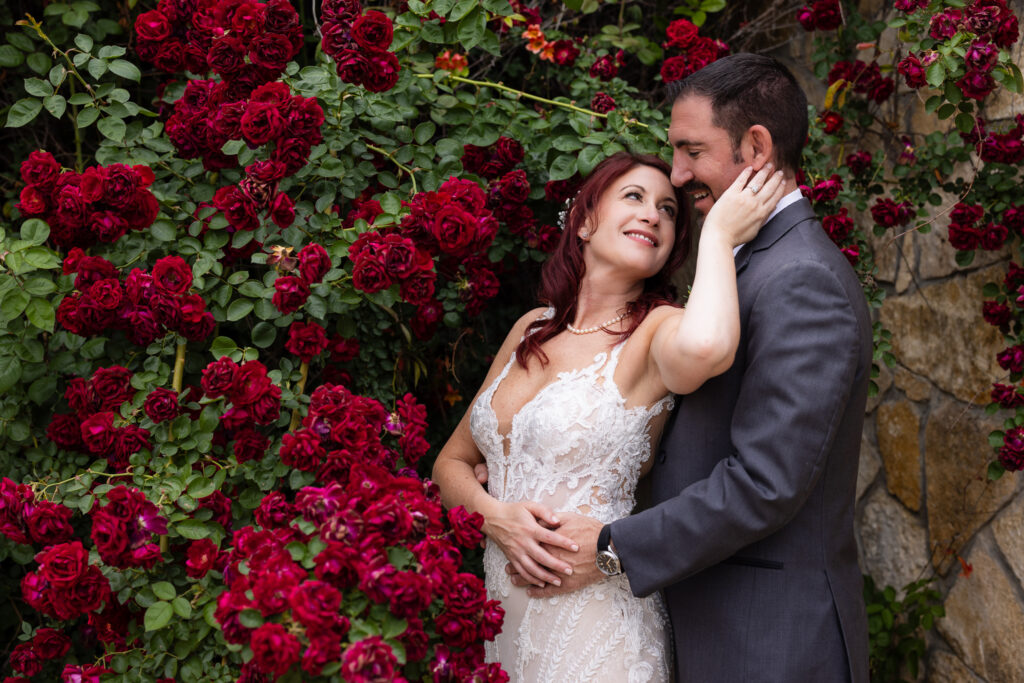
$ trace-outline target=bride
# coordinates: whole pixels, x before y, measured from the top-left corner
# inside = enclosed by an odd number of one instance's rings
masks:
[[[676,394],[687,394],[731,365],[740,334],[733,250],[753,238],[782,195],[781,173],[744,171],[714,204],[702,227],[694,284],[685,309],[673,305],[671,275],[687,257],[689,215],[684,193],[670,185],[670,167],[656,157],[620,153],[606,159],[591,172],[570,207],[560,244],[543,269],[540,299],[548,305],[525,314],[511,329],[471,407],[439,455],[432,473],[446,506],[482,513],[488,540],[484,561],[488,596],[501,600],[506,613],[502,633],[487,648],[488,661],[501,661],[513,683],[556,681],[668,681],[671,671],[667,617],[658,597],[634,598],[623,573],[556,598],[535,599],[509,581],[511,570],[533,585],[560,584],[559,574],[571,574],[571,567],[545,550],[544,544],[577,551],[571,539],[557,533],[559,510],[580,513],[607,523],[631,513],[638,478],[645,473]],[[489,475],[489,493],[476,479],[473,466],[485,461]],[[614,567],[602,566],[605,574],[615,574]]]

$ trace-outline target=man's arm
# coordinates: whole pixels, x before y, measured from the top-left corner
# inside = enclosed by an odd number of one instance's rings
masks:
[[[646,511],[612,523],[610,532],[634,593],[642,597],[728,558],[738,550],[778,530],[797,514],[823,471],[840,420],[857,379],[862,337],[855,313],[840,281],[825,265],[809,261],[785,265],[757,294],[748,323],[746,343],[746,366],[731,426],[732,453],[725,455],[707,478],[682,489],[678,495]]]

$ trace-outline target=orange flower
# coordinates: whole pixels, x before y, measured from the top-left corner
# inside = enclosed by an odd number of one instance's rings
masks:
[[[447,50],[435,58],[435,67],[439,69],[450,71],[458,74],[468,71],[468,60],[464,55]]]
[[[545,42],[539,56],[541,60],[554,61],[555,42]]]
[[[522,37],[528,41],[527,49],[535,54],[541,52],[547,44],[546,38],[540,28],[539,24],[532,24],[528,26],[527,30],[523,32]]]

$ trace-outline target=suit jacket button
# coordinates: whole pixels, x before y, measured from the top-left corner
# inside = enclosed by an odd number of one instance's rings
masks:
[[[664,464],[667,459],[667,454],[665,450],[659,449],[658,456],[657,460],[659,464]]]

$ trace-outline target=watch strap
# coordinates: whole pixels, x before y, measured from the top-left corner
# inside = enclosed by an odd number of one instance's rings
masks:
[[[609,550],[611,539],[610,531],[611,533],[610,525],[604,525],[599,533],[597,544],[597,552],[601,552]]]

